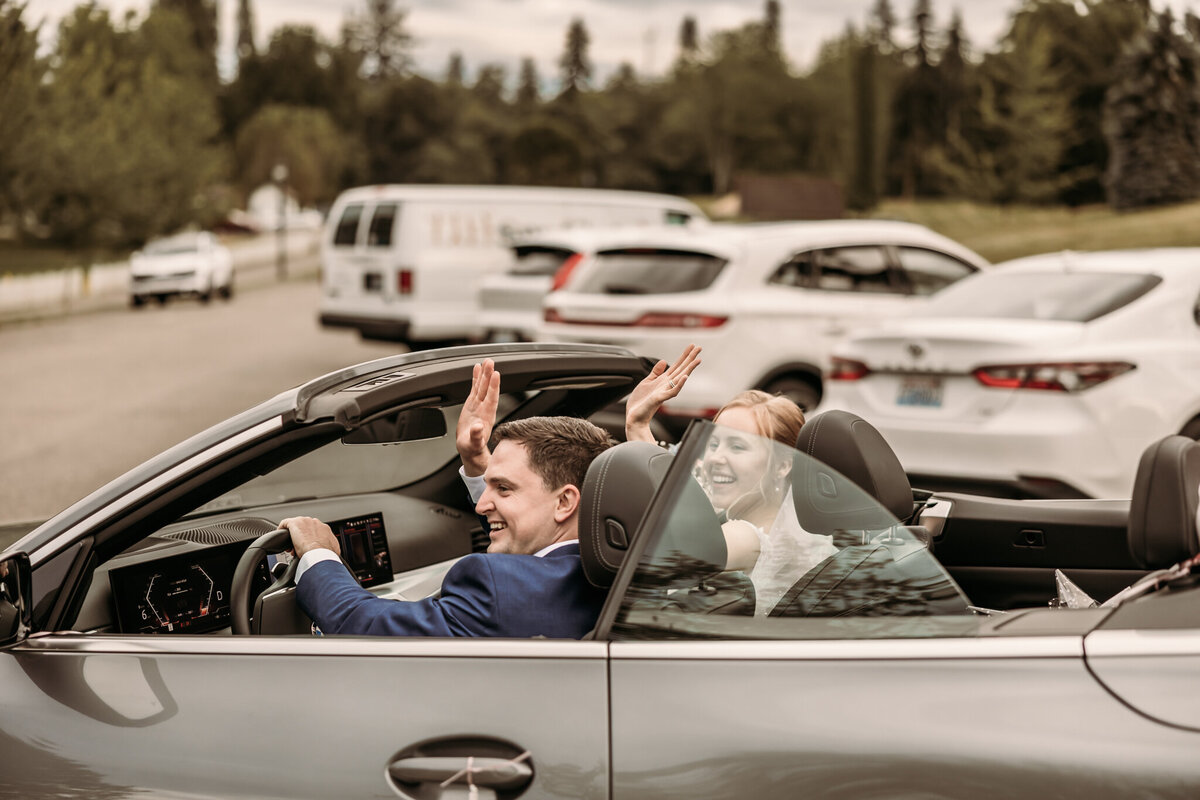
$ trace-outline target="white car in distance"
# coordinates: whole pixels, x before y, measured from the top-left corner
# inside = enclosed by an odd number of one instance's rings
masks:
[[[228,300],[233,296],[234,273],[231,252],[210,232],[184,232],[149,242],[144,248],[130,256],[130,305],[139,307],[152,297],[162,304],[173,295],[195,296],[202,302],[209,302],[215,293]]]
[[[630,230],[594,244],[594,253],[580,262],[563,289],[546,296],[538,340],[616,344],[648,357],[674,359],[691,341],[703,347],[702,364],[675,400],[664,407],[663,415],[679,430],[693,417],[710,417],[738,391],[755,388],[786,395],[810,411],[822,397],[831,344],[859,327],[885,317],[918,314],[930,296],[958,280],[990,266],[986,260],[965,247],[918,224],[874,220],[835,220],[774,223],[712,225],[697,229]]]
[[[1048,253],[1008,262],[945,290],[918,317],[881,322],[877,329],[851,337],[834,350],[834,364],[821,409],[840,408],[860,415],[877,427],[894,449],[915,484],[928,489],[956,490],[1010,497],[1124,497],[1130,494],[1139,454],[1152,442],[1171,433],[1200,438],[1200,248]]]

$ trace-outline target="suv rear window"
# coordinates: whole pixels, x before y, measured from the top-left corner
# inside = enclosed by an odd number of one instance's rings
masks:
[[[1005,273],[1001,271],[980,274],[956,283],[937,294],[926,308],[925,315],[947,317],[980,317],[1088,322],[1112,312],[1141,297],[1160,283],[1162,278],[1146,274],[1082,272],[1036,274],[1027,272]]]
[[[583,293],[604,294],[666,294],[696,291],[709,288],[728,261],[710,254],[677,250],[639,248],[603,251],[580,266],[570,282],[570,290]]]

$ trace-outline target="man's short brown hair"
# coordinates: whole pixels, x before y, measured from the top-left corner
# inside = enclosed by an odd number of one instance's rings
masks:
[[[595,457],[617,442],[603,429],[586,420],[563,416],[533,417],[505,422],[494,428],[493,442],[509,440],[523,445],[527,452],[530,468],[541,477],[546,488],[552,491],[568,484],[581,488],[588,468]]]

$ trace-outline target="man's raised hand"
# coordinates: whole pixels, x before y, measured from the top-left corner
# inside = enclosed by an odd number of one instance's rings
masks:
[[[482,475],[486,469],[490,456],[488,444],[496,418],[499,397],[500,377],[491,359],[486,359],[480,364],[476,364],[473,369],[471,390],[464,404],[458,420],[456,431],[456,445],[467,476],[474,477]]]

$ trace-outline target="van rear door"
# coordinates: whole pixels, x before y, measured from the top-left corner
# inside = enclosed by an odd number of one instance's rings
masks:
[[[395,312],[389,305],[412,289],[396,273],[394,248],[395,234],[400,213],[400,203],[393,201],[351,201],[335,212],[337,218],[332,218],[323,256],[321,320],[324,325],[358,328],[365,336],[376,338],[403,339],[405,332],[389,330],[395,323]]]

